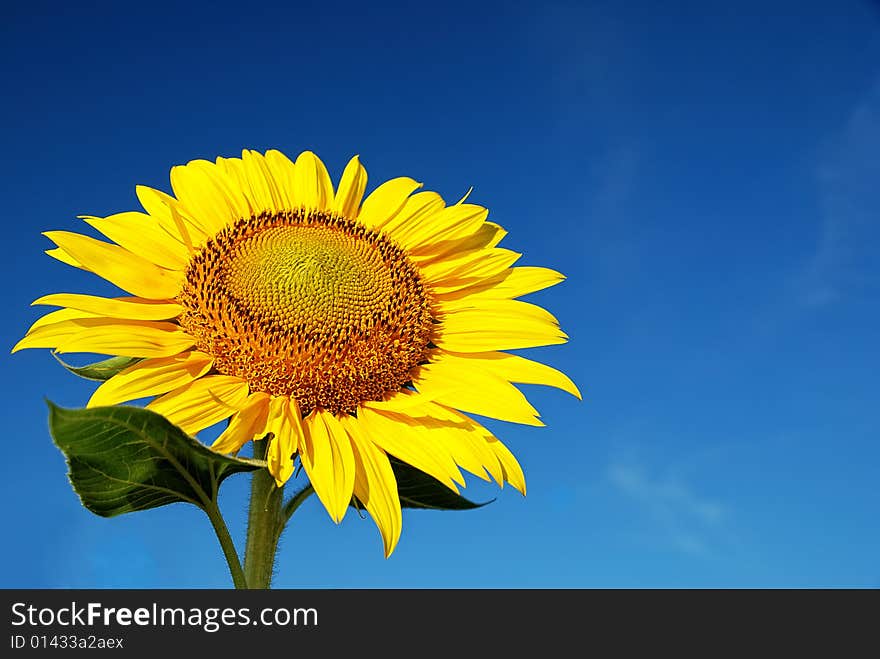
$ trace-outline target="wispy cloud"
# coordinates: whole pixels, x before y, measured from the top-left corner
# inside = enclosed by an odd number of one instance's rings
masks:
[[[847,296],[876,291],[880,283],[876,275],[876,250],[880,236],[880,94],[880,79],[865,96],[853,109],[845,125],[825,151],[817,168],[818,188],[823,217],[816,248],[797,280],[798,301],[808,307],[825,307]]]
[[[707,555],[711,553],[712,545],[723,526],[728,515],[728,509],[721,503],[698,493],[679,476],[669,473],[652,473],[642,464],[632,459],[613,461],[607,469],[607,477],[614,489],[636,503],[646,512],[655,532],[659,533],[663,543],[670,544],[680,551],[690,555]]]

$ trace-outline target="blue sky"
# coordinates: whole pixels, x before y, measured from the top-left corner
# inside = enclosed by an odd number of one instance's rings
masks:
[[[471,480],[466,495],[495,503],[468,513],[405,512],[403,539],[392,558],[384,561],[375,525],[352,514],[336,527],[314,499],[302,507],[282,541],[276,583],[279,587],[470,587],[880,586],[878,344],[880,173],[880,7],[875,3],[541,3],[321,6],[209,5],[70,8],[29,4],[7,10],[0,36],[5,103],[1,104],[4,191],[3,344],[11,347],[39,313],[29,302],[49,292],[110,293],[106,284],[45,257],[44,229],[76,229],[78,214],[107,214],[136,208],[136,183],[169,190],[168,169],[189,159],[237,154],[244,148],[317,151],[336,178],[351,154],[360,154],[374,185],[392,176],[411,175],[452,200],[474,185],[473,199],[511,232],[504,244],[525,254],[521,263],[554,267],[569,276],[562,285],[531,297],[557,314],[572,341],[530,354],[567,371],[585,392],[583,403],[559,391],[526,387],[548,427],[539,429],[492,423],[527,471],[528,497]],[[5,524],[0,585],[10,587],[222,587],[230,583],[211,529],[199,511],[182,505],[106,520],[84,511],[67,483],[63,459],[48,437],[44,396],[64,406],[83,406],[94,386],[63,372],[45,349],[3,356],[2,421],[7,433],[1,488]],[[228,480],[221,501],[236,537],[243,537],[246,477]]]

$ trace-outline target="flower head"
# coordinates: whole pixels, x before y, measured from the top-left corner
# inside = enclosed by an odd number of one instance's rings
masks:
[[[51,348],[59,352],[84,352],[144,358],[97,387],[88,406],[110,405],[156,395],[148,405],[192,435],[227,418],[230,422],[211,448],[233,454],[249,441],[271,434],[267,464],[279,487],[291,477],[297,457],[330,516],[339,523],[354,495],[377,522],[388,556],[400,538],[401,508],[389,454],[433,476],[453,490],[464,483],[460,469],[526,490],[522,470],[509,450],[466,412],[529,425],[542,425],[535,410],[512,383],[546,384],[580,396],[573,382],[557,369],[501,351],[561,343],[568,339],[551,313],[516,298],[561,282],[561,274],[541,267],[514,267],[521,254],[497,246],[507,232],[487,218],[487,209],[464,201],[451,205],[407,176],[388,180],[363,199],[368,175],[356,156],[348,163],[335,190],[324,164],[310,151],[293,161],[277,151],[244,151],[241,158],[193,161],[170,171],[174,196],[140,185],[136,192],[145,211],[83,218],[113,243],[66,231],[44,233],[58,246],[47,253],[67,264],[90,271],[131,294],[127,297],[109,298],[67,293],[47,295],[34,303],[62,307],[40,318],[14,348]]]

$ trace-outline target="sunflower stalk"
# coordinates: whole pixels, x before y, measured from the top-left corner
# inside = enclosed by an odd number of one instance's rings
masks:
[[[252,474],[247,534],[246,538],[244,572],[245,587],[251,589],[268,589],[271,585],[278,542],[286,520],[282,515],[283,487],[277,487],[275,479],[267,469],[259,469]],[[254,459],[264,460],[269,441],[264,438],[253,441]]]
[[[220,511],[215,502],[211,502],[211,505],[206,506],[204,510],[209,518],[221,547],[229,568],[233,583],[236,589],[246,589],[248,586],[235,546],[225,522]]]

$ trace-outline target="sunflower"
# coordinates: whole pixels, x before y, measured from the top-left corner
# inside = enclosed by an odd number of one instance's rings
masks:
[[[124,212],[106,217],[80,216],[112,243],[64,230],[43,233],[58,246],[46,252],[62,262],[98,275],[131,295],[112,298],[62,292],[41,297],[33,304],[62,307],[38,319],[14,349],[40,348],[141,358],[96,388],[88,406],[103,406],[156,396],[146,405],[192,435],[228,418],[229,423],[211,447],[219,453],[236,454],[248,441],[269,435],[266,463],[279,488],[292,476],[297,458],[330,517],[339,524],[354,495],[377,523],[388,557],[402,532],[401,508],[389,454],[430,475],[454,490],[465,485],[460,469],[526,493],[523,471],[509,450],[468,413],[534,426],[542,425],[537,412],[513,383],[546,384],[581,397],[574,383],[558,369],[502,351],[563,343],[567,338],[550,312],[515,298],[559,283],[564,277],[550,268],[513,266],[522,254],[497,246],[507,232],[487,219],[488,209],[462,200],[452,206],[408,176],[385,181],[364,199],[367,175],[357,156],[346,165],[336,190],[321,159],[307,150],[293,162],[275,149],[263,154],[245,149],[241,157],[191,161],[170,171],[173,196],[148,187],[135,188],[144,212]]]

